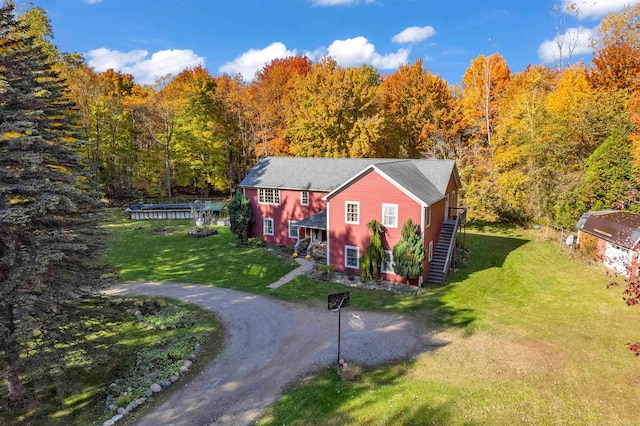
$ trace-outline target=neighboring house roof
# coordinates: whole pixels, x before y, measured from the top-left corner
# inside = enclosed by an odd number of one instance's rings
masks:
[[[367,172],[373,167],[417,198],[428,205],[443,198],[452,172],[459,186],[460,182],[454,160],[383,159],[369,158],[361,159],[286,157],[263,157],[239,185],[244,187],[292,189],[329,192],[335,191]]]
[[[607,210],[603,211],[590,212],[583,214],[576,226],[577,229],[619,246],[632,250],[636,248],[640,242],[640,214],[626,211]]]
[[[326,210],[322,210],[322,211],[316,214],[299,221],[295,223],[296,226],[314,229],[318,229],[327,230],[327,223]]]

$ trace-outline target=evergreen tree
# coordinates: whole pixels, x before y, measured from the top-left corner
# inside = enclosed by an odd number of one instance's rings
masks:
[[[375,280],[379,280],[379,273],[380,267],[385,258],[385,253],[382,244],[382,226],[377,220],[373,220],[366,224],[371,234],[369,244],[364,254],[360,259],[360,279],[363,283],[367,278],[371,278]]]
[[[240,191],[236,191],[229,204],[230,226],[232,232],[237,235],[241,242],[245,244],[248,239],[249,227],[253,221],[252,213],[249,199],[244,196]]]
[[[96,223],[96,198],[86,191],[85,166],[72,148],[75,138],[72,106],[65,100],[63,83],[54,72],[48,55],[29,32],[25,24],[17,21],[13,2],[5,1],[0,7],[0,348],[0,360],[10,402],[18,402],[25,398],[25,383],[34,354],[24,356],[31,342],[60,341],[65,321],[60,314],[60,306],[96,288],[101,282],[103,267],[95,260],[103,245],[102,233]]]
[[[425,249],[418,230],[409,218],[402,227],[402,237],[394,247],[393,252],[394,269],[395,273],[408,280],[417,278],[423,275],[425,255]]]
[[[629,131],[625,129],[615,129],[612,133],[585,161],[585,169],[584,174],[574,188],[572,193],[556,206],[556,212],[557,222],[564,226],[574,226],[582,213],[593,211],[613,209],[624,209],[634,211],[640,211],[640,189],[637,183],[637,171],[634,167],[632,157],[632,143],[629,139]]]

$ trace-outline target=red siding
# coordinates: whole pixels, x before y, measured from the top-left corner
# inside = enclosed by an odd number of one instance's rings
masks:
[[[301,206],[300,201],[301,191],[297,190],[280,190],[280,205],[258,204],[258,190],[255,188],[245,188],[244,192],[246,197],[249,198],[252,209],[254,221],[251,227],[250,234],[251,237],[263,237],[266,242],[293,246],[297,240],[288,236],[288,220],[301,220],[325,209],[327,204],[321,199],[328,193],[324,192],[313,192],[309,191],[309,206]],[[263,218],[272,218],[274,221],[274,236],[263,235]]]
[[[382,214],[383,204],[398,204],[398,224],[397,228],[384,227],[383,243],[385,250],[391,250],[400,238],[402,226],[408,218],[412,218],[413,222],[419,226],[422,210],[420,204],[377,173],[373,171],[353,182],[346,188],[331,198],[329,209],[329,228],[330,232],[329,247],[329,263],[335,265],[337,271],[347,271],[359,276],[359,270],[349,268],[345,268],[345,246],[349,245],[359,247],[361,257],[368,244],[370,235],[366,224],[374,219],[382,223]],[[345,201],[359,202],[359,224],[345,224]],[[394,274],[383,274],[382,279],[394,282],[403,282],[402,277]]]

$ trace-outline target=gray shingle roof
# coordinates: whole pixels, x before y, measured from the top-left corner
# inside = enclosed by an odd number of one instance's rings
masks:
[[[309,228],[320,229],[327,230],[327,225],[326,210],[323,210],[311,216],[297,222],[296,221],[296,225],[299,226]]]
[[[430,204],[443,198],[449,180],[455,169],[455,161],[451,160],[386,159],[368,158],[362,159],[287,157],[263,157],[240,183],[241,187],[274,188],[331,192],[368,168],[375,165],[378,169],[426,204]]]

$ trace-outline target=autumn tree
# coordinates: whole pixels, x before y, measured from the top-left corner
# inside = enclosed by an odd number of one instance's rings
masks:
[[[258,136],[259,132],[255,120],[255,111],[251,103],[250,87],[245,84],[240,75],[233,77],[225,75],[215,78],[216,84],[215,97],[217,101],[222,104],[222,112],[218,124],[224,133],[227,143],[227,151],[228,159],[226,176],[232,185],[237,184],[243,179],[253,165],[257,162],[256,149],[258,145]]]
[[[138,104],[133,111],[135,122],[139,125],[141,142],[149,146],[159,147],[162,152],[162,160],[164,168],[164,186],[167,198],[172,198],[172,154],[178,114],[179,102],[179,94],[175,90],[176,86],[167,85],[168,76],[157,81],[154,87],[150,87],[146,89],[145,103]]]
[[[171,148],[176,184],[184,186],[191,186],[197,189],[204,189],[206,197],[210,189],[225,190],[229,188],[229,182],[226,175],[228,158],[227,151],[227,136],[224,125],[220,124],[223,113],[223,105],[215,95],[216,89],[216,81],[203,66],[190,69],[186,69],[172,79],[161,91],[171,94],[175,109],[175,117],[174,142]]]
[[[110,197],[121,198],[131,193],[135,184],[133,180],[136,175],[135,159],[137,151],[132,114],[127,102],[137,88],[132,75],[109,70],[102,73],[97,73],[82,61],[67,63],[65,73],[69,88],[69,95],[78,107],[84,138],[88,143],[85,155],[91,160],[91,180],[94,188],[102,190]]]
[[[403,65],[395,72],[383,78],[380,87],[382,102],[388,127],[388,137],[382,148],[383,156],[413,158],[425,157],[434,158],[453,158],[455,154],[453,140],[460,137],[463,125],[453,90],[445,80],[423,68],[422,60],[418,59],[411,65]]]
[[[291,153],[297,156],[326,157],[346,157],[359,158],[379,156],[380,144],[384,134],[384,121],[381,116],[377,91],[379,76],[375,69],[366,65],[359,68],[342,68],[331,58],[327,57],[318,63],[305,75],[296,78],[292,95],[293,105],[288,118],[288,134],[291,139]]]
[[[589,78],[594,87],[623,89],[631,91],[640,89],[640,4],[626,5],[620,13],[611,13],[601,20],[594,43],[594,50],[593,65]]]
[[[489,173],[492,169],[493,139],[494,128],[498,113],[498,101],[511,75],[505,59],[497,53],[487,56],[481,55],[473,60],[463,76],[463,92],[462,104],[465,117],[471,127],[478,129],[479,134],[483,136],[487,148],[483,151],[487,157]]]
[[[281,156],[290,154],[290,143],[286,131],[287,111],[291,110],[291,94],[296,76],[304,76],[312,69],[312,63],[308,57],[299,55],[285,58],[274,59],[258,72],[254,81],[250,84],[249,91],[254,114],[255,127],[258,132],[256,136],[259,143],[256,148],[258,156],[267,155]]]
[[[494,167],[497,175],[495,189],[497,201],[495,208],[497,215],[504,219],[525,222],[532,218],[540,218],[548,209],[547,195],[552,194],[551,188],[555,181],[555,162],[549,160],[549,151],[542,137],[542,128],[546,119],[545,98],[553,87],[555,72],[545,66],[532,66],[513,76],[507,84],[498,103],[500,113],[496,120],[496,130],[494,158]]]
[[[61,324],[60,306],[100,285],[102,268],[96,260],[103,242],[93,214],[97,201],[86,191],[85,164],[70,148],[77,142],[73,109],[64,96],[64,84],[53,70],[47,54],[28,32],[25,24],[16,20],[13,3],[5,1],[0,8],[0,151],[0,299],[0,358],[10,403],[18,403],[24,399],[26,390],[23,381],[28,370],[25,366],[34,359],[26,353],[35,338],[53,345],[64,330]]]

